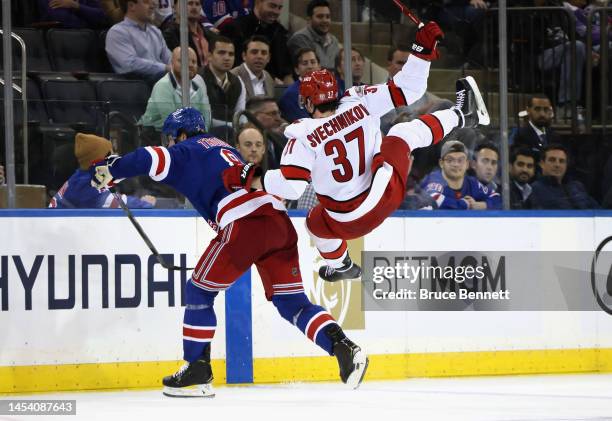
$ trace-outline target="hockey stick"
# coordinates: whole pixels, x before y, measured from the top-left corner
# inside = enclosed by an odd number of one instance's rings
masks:
[[[419,29],[423,27],[424,25],[422,21],[414,14],[413,14],[411,10],[400,1],[402,0],[393,0],[397,7],[400,8],[401,12],[407,17],[415,23]]]
[[[110,189],[111,192],[130,221],[139,234],[162,267],[171,270],[184,271],[188,270],[192,270],[195,268],[191,268],[176,266],[172,265],[166,262],[157,250],[137,220],[136,220],[131,211],[124,202],[120,194],[113,189]]]

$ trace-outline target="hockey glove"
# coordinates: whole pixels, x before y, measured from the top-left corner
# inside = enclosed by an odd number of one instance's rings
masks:
[[[437,42],[444,37],[444,34],[436,22],[430,21],[421,28],[417,30],[415,41],[412,43],[411,50],[412,54],[424,60],[432,61],[438,59],[440,56],[437,46]]]
[[[226,189],[231,192],[244,188],[248,191],[251,191],[251,185],[253,181],[253,178],[258,177],[262,175],[262,170],[259,165],[252,163],[248,163],[244,165],[235,165],[228,168],[222,173],[223,182]]]
[[[92,178],[91,181],[91,185],[98,190],[101,191],[115,186],[118,182],[122,181],[122,179],[115,180],[112,175],[110,168],[122,157],[118,155],[111,155],[101,161],[94,162],[90,170]]]

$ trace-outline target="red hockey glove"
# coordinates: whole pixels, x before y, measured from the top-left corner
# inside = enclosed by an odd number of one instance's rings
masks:
[[[262,175],[262,169],[256,164],[252,163],[248,163],[244,165],[235,165],[224,170],[222,176],[223,182],[226,189],[231,192],[244,188],[248,191],[250,191],[253,178]]]
[[[416,34],[415,40],[412,44],[411,49],[412,54],[424,60],[432,61],[438,59],[440,56],[437,46],[437,42],[444,37],[444,34],[436,22],[430,21],[418,30]]]

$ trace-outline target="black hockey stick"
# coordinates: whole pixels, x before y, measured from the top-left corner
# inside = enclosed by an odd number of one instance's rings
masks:
[[[176,266],[172,265],[166,262],[157,250],[139,223],[135,218],[131,211],[123,201],[121,195],[112,189],[110,189],[111,192],[130,221],[139,234],[162,267],[171,270],[184,271],[188,270],[192,270],[195,268],[191,268]]]

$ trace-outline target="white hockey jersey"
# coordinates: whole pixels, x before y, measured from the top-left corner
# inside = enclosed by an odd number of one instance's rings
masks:
[[[324,118],[309,118],[298,120],[286,128],[285,135],[289,140],[281,156],[280,169],[267,171],[264,180],[265,191],[281,197],[294,200],[301,196],[308,182],[311,182],[319,200],[330,213],[364,213],[357,209],[371,196],[373,181],[382,192],[391,175],[389,167],[373,177],[372,162],[380,150],[382,135],[380,129],[380,117],[396,107],[413,103],[425,93],[430,63],[411,55],[399,73],[386,84],[353,87],[345,93],[335,114]]]

